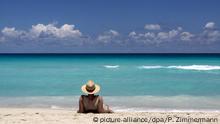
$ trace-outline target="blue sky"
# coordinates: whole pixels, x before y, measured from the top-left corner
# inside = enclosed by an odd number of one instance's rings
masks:
[[[220,22],[220,0],[186,0],[182,1],[178,0],[114,0],[21,0],[17,1],[13,0],[0,0],[0,52],[3,53],[7,52],[20,53],[30,53],[34,52],[47,53],[57,53],[61,52],[76,53],[90,53],[94,52],[98,53],[111,52],[142,52],[146,53],[187,52],[195,52],[199,53],[210,52],[220,52],[220,32],[219,28]]]

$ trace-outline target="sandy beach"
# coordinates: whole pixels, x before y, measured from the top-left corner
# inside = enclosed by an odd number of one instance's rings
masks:
[[[0,108],[0,124],[72,124],[85,124],[112,123],[118,124],[119,123],[129,123],[129,124],[133,123],[138,124],[145,123],[172,124],[178,123],[179,124],[201,124],[215,124],[219,124],[220,122],[220,112],[117,112],[113,114],[91,114],[93,113],[85,114],[79,114],[72,110],[51,109],[28,108]]]

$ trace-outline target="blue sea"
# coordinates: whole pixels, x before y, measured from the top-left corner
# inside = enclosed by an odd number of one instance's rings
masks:
[[[58,109],[69,109],[77,110],[79,97],[82,93],[81,90],[81,86],[89,80],[93,80],[102,87],[99,94],[103,96],[104,102],[110,106],[115,111],[220,111],[220,54],[24,54],[20,55],[10,54],[5,54],[0,56],[0,107],[32,107]]]

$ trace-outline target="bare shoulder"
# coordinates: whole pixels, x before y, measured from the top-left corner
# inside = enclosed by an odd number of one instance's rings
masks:
[[[99,99],[99,101],[103,101],[103,97],[98,95],[97,94],[97,99]]]
[[[86,95],[81,95],[79,99],[81,102],[85,96]]]

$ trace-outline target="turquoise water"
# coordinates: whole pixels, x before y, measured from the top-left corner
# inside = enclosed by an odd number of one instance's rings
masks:
[[[78,96],[81,94],[80,88],[86,81],[91,79],[101,85],[101,90],[100,94],[103,96],[107,103],[117,109],[121,108],[133,110],[154,109],[177,109],[216,110],[220,110],[220,55],[177,55],[179,54],[167,55],[116,55],[110,54],[112,55],[0,55],[0,106],[26,106],[49,107],[53,106],[72,107],[76,107],[77,105]]]

